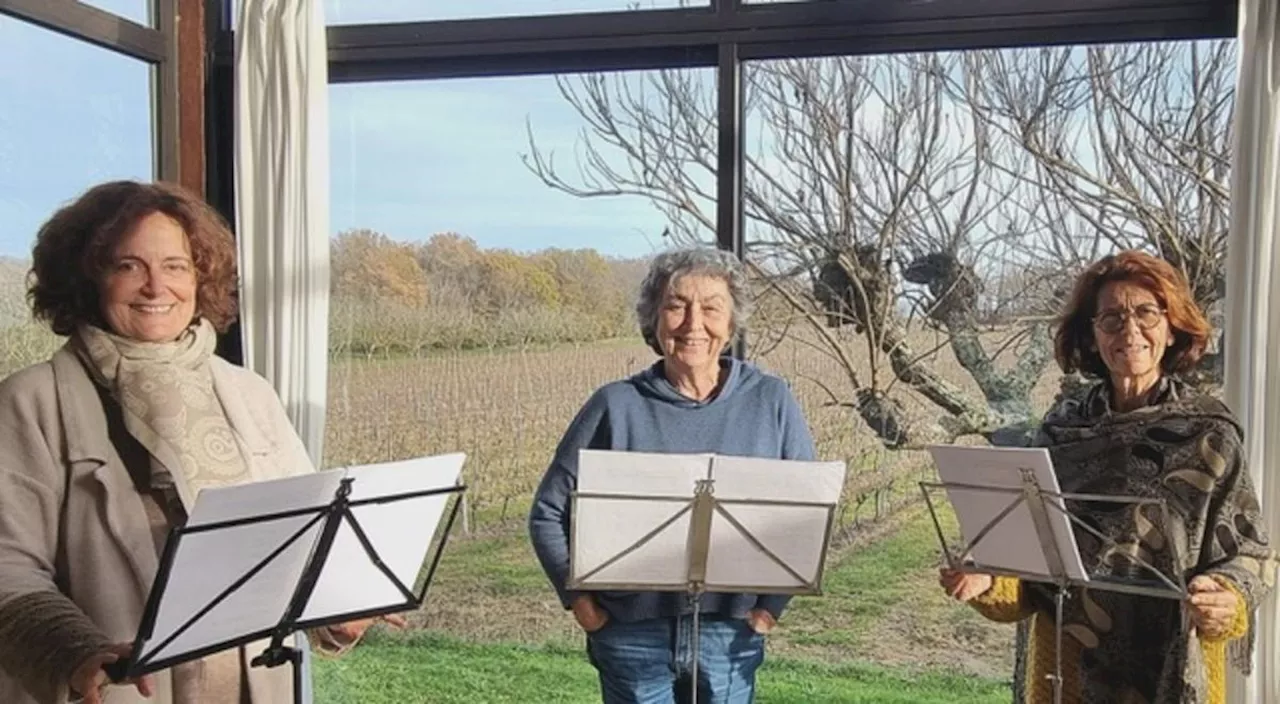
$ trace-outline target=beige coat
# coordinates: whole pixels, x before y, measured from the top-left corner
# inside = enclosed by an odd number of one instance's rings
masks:
[[[108,438],[106,418],[96,387],[73,352],[63,347],[50,361],[25,368],[0,382],[0,603],[37,590],[65,594],[112,642],[132,642],[159,562],[142,500],[124,463]],[[312,471],[312,465],[273,388],[260,376],[215,357],[211,362],[215,389],[255,481]],[[254,704],[282,704],[292,701],[290,667],[286,665],[274,668],[251,668],[250,687]],[[66,701],[66,692],[26,692],[22,684],[5,674],[5,663],[0,661],[0,701],[4,704],[40,704]],[[106,699],[110,704],[139,702],[172,703],[169,671],[156,672],[157,696],[143,700],[132,687],[110,687]],[[248,646],[249,658],[262,650]]]

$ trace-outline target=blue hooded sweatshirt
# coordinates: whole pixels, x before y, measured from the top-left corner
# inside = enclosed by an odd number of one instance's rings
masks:
[[[568,609],[577,594],[565,589],[569,568],[570,498],[576,484],[580,448],[645,452],[682,453],[709,453],[783,459],[814,460],[814,444],[800,408],[785,381],[736,358],[720,359],[729,372],[718,394],[706,401],[695,401],[680,394],[664,375],[662,361],[627,379],[604,385],[589,398],[565,433],[535,495],[528,523],[535,552],[564,606]],[[612,619],[624,622],[674,616],[692,611],[686,594],[650,592],[594,592],[596,600]],[[743,619],[751,609],[762,608],[779,618],[790,596],[704,593],[700,606],[702,613]]]

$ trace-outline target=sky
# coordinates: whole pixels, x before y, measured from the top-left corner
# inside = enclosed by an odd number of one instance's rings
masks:
[[[449,230],[474,238],[481,246],[529,251],[549,247],[593,247],[607,254],[637,257],[661,248],[665,217],[639,198],[578,199],[549,189],[522,164],[520,155],[529,151],[525,120],[533,127],[539,146],[555,150],[558,162],[568,166],[583,123],[558,94],[553,76],[336,85],[330,88],[331,160],[331,229],[372,228],[399,240],[419,240]],[[95,183],[116,178],[150,179],[155,177],[151,144],[155,126],[150,110],[151,70],[145,63],[0,15],[0,136],[0,256],[27,257],[39,226],[58,208]],[[432,0],[324,0],[329,24],[460,18],[487,12],[489,16],[624,9],[635,0]],[[88,4],[146,23],[147,0],[89,0]],[[672,7],[680,0],[642,0],[645,6]]]
[[[557,167],[573,175],[586,123],[560,96],[553,76],[518,77],[330,85],[331,234],[357,228],[374,229],[400,241],[423,240],[438,232],[456,232],[473,238],[482,246],[526,250],[591,247],[607,254],[638,257],[662,247],[667,218],[646,200],[635,196],[582,199],[552,190],[540,181],[520,160],[530,149],[526,127],[530,125],[540,148],[555,153]],[[0,15],[0,252],[0,256],[27,257],[37,229],[55,209],[95,183],[114,178],[153,179],[152,70],[145,63]],[[620,9],[632,5],[671,7],[683,3],[707,5],[693,0],[323,0],[329,24],[446,19],[465,17]],[[89,0],[91,4],[145,24],[149,0]],[[748,150],[768,165],[772,149],[748,116]],[[858,108],[866,120],[879,121],[883,107],[865,103]],[[711,69],[700,69],[709,87],[714,77]]]

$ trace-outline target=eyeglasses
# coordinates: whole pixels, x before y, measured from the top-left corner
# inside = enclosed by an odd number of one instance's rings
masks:
[[[1125,310],[1108,310],[1094,317],[1093,322],[1100,331],[1109,334],[1118,333],[1124,329],[1128,319],[1132,317],[1140,329],[1150,329],[1158,325],[1163,320],[1166,310],[1154,304],[1144,304],[1138,306],[1131,311]]]

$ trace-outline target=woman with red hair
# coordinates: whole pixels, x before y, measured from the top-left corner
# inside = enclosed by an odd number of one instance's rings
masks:
[[[1189,584],[1187,602],[1081,588],[1073,589],[1064,604],[1062,649],[1063,703],[1128,702],[1218,704],[1225,701],[1225,675],[1229,645],[1235,665],[1247,669],[1253,643],[1253,615],[1259,598],[1274,585],[1276,563],[1244,457],[1240,424],[1220,401],[1192,389],[1178,378],[1201,361],[1211,329],[1183,277],[1169,262],[1140,252],[1128,251],[1102,258],[1079,277],[1056,335],[1056,358],[1064,373],[1081,372],[1098,380],[1082,398],[1061,400],[1046,416],[1036,444],[1049,448],[1064,493],[1136,496],[1164,499],[1172,519],[1166,532],[1156,506],[1079,501],[1067,503],[1070,511],[1106,539],[1077,527],[1075,533],[1086,568],[1093,576],[1152,577],[1142,561],[1169,575],[1181,574]],[[1053,592],[1043,585],[1008,577],[942,570],[941,583],[949,595],[966,602],[990,619],[1008,622],[1030,619],[1025,702],[1051,703],[1056,631]]]

